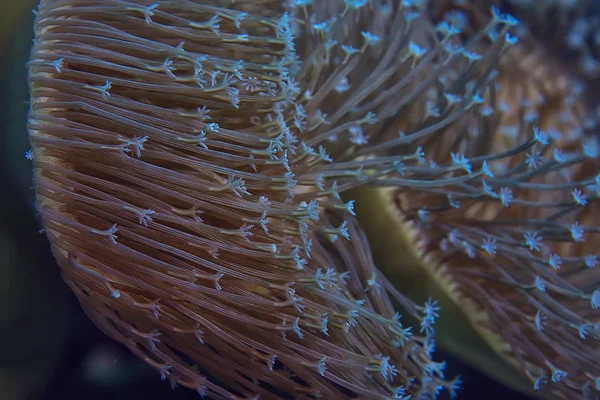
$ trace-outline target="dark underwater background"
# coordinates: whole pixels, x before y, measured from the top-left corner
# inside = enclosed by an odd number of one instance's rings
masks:
[[[0,399],[14,400],[29,399],[85,400],[100,399],[120,400],[145,399],[198,399],[197,393],[182,389],[172,390],[169,384],[160,380],[160,376],[118,344],[105,337],[85,316],[74,297],[63,283],[45,237],[38,232],[40,226],[33,210],[34,193],[31,187],[31,166],[23,155],[29,148],[25,126],[28,94],[25,65],[33,33],[32,28],[34,0],[0,0],[0,41],[1,95],[0,120],[2,124],[1,162],[0,251]],[[490,379],[439,349],[435,358],[448,360],[447,376],[461,375],[464,383],[458,398],[462,400],[523,400],[527,398]]]

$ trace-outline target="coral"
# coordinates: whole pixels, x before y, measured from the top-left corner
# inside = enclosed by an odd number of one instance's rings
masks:
[[[459,115],[433,138],[425,138],[413,144],[422,146],[428,165],[418,171],[422,179],[429,177],[431,184],[405,184],[392,191],[382,190],[380,194],[395,205],[403,226],[395,227],[410,237],[423,267],[468,316],[472,323],[498,353],[508,360],[531,381],[531,386],[547,398],[589,399],[598,397],[600,318],[598,310],[600,279],[597,268],[597,245],[600,229],[597,216],[600,194],[599,143],[595,110],[582,95],[584,87],[529,37],[522,35],[494,66],[494,80],[480,90],[478,103]],[[512,36],[518,33],[518,21],[496,9],[486,15],[463,1],[466,6],[438,11],[453,21],[466,42],[481,35],[481,30],[501,19],[513,26]],[[415,101],[444,103],[452,100],[443,91],[449,76],[457,75],[462,70],[449,70],[447,75],[437,76],[437,88]],[[446,117],[440,109],[432,107],[436,112],[424,118],[412,120],[404,115],[398,116],[407,131],[420,126],[432,126]],[[491,28],[487,36],[488,44],[468,51],[480,53],[509,40]],[[479,84],[476,78],[462,84],[467,89]],[[398,260],[394,250],[375,248]],[[465,49],[457,48],[454,52],[466,54]]]
[[[135,2],[111,0],[47,0],[40,3],[35,24],[36,37],[28,66],[32,100],[28,123],[34,168],[38,210],[64,278],[92,320],[107,334],[125,345],[174,384],[189,387],[213,398],[409,398],[431,399],[445,386],[454,396],[460,381],[443,381],[443,363],[431,362],[434,323],[439,311],[434,301],[419,307],[395,291],[372,263],[368,245],[353,217],[353,202],[341,203],[340,192],[366,184],[405,185],[409,175],[419,179],[424,161],[422,150],[412,145],[455,120],[481,100],[477,92],[487,84],[495,57],[512,43],[504,21],[499,22],[502,39],[488,54],[478,56],[459,46],[455,30],[446,22],[436,26],[410,1],[260,1],[250,0]],[[389,136],[399,112],[419,104],[414,101],[452,67],[461,72],[449,77],[439,102],[412,114],[439,113],[439,121],[377,148],[370,140]],[[422,331],[413,335],[400,321],[385,291],[422,323]],[[400,145],[414,148],[392,157],[386,151]],[[465,89],[461,83],[475,76],[478,83]]]

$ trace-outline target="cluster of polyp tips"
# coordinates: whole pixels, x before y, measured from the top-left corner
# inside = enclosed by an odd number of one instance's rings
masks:
[[[33,151],[38,209],[64,277],[89,315],[99,327],[158,370],[163,378],[216,398],[409,398],[433,399],[444,386],[453,393],[458,382],[443,381],[443,364],[431,362],[433,326],[439,310],[433,301],[422,308],[397,295],[407,311],[423,321],[423,331],[414,335],[402,325],[385,292],[388,284],[373,265],[365,238],[353,218],[352,203],[341,203],[339,192],[366,182],[404,183],[403,174],[418,174],[423,152],[416,147],[404,156],[354,157],[378,151],[377,146],[366,146],[372,129],[389,123],[424,88],[415,79],[426,74],[432,59],[440,70],[470,53],[451,54],[454,31],[448,24],[433,28],[408,1],[264,1],[246,0],[149,2],[52,0],[41,2],[35,24],[36,36],[29,66],[32,101],[28,124]],[[472,105],[477,86],[464,93],[447,92],[446,100],[438,104],[443,119]],[[430,129],[401,139],[407,145],[432,133]],[[434,49],[423,48],[430,39],[440,44]],[[329,155],[325,144],[338,143]]]
[[[430,166],[422,169],[422,177],[431,176],[431,183],[445,180],[445,184],[428,187],[406,186],[398,189],[397,204],[415,229],[426,258],[434,267],[435,273],[451,284],[454,298],[461,304],[475,304],[474,319],[485,330],[501,337],[505,344],[502,351],[529,377],[535,389],[566,399],[596,399],[600,394],[600,282],[598,251],[600,236],[600,139],[598,135],[598,112],[585,104],[582,85],[572,79],[541,52],[533,50],[526,39],[515,45],[495,67],[495,79],[480,91],[482,103],[456,118],[443,135],[422,144]],[[453,10],[452,18],[463,23],[465,32],[473,22],[467,12]],[[500,40],[497,34],[488,35],[491,45]],[[476,84],[475,80],[463,83],[465,87]],[[440,76],[440,87],[447,77]],[[497,10],[492,18],[500,18]]]

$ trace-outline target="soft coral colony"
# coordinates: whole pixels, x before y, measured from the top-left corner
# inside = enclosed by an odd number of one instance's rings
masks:
[[[482,108],[500,56],[517,41],[509,31],[515,20],[499,13],[465,44],[452,20],[432,21],[417,1],[375,1],[359,0],[295,1],[247,0],[147,2],[146,1],[41,1],[35,24],[36,36],[29,65],[32,102],[28,125],[33,151],[37,206],[64,277],[90,317],[105,333],[124,344],[176,385],[187,386],[213,398],[435,398],[444,387],[454,396],[459,380],[444,381],[443,363],[432,362],[434,326],[439,310],[434,300],[420,307],[401,295],[373,265],[369,246],[353,215],[352,202],[342,203],[340,193],[365,184],[420,188],[433,193],[454,185],[471,186],[492,174],[490,157],[469,157],[458,149],[451,159],[429,163],[424,152],[440,134]],[[421,322],[417,333],[402,325],[386,292]],[[485,52],[475,52],[487,36],[495,39]]]
[[[444,135],[421,144],[429,159],[431,171],[446,179],[446,184],[435,187],[402,186],[396,189],[371,192],[378,199],[365,202],[374,210],[387,208],[381,220],[390,221],[387,227],[379,226],[380,230],[401,232],[401,237],[413,243],[423,267],[442,288],[452,302],[458,304],[488,343],[528,379],[530,386],[544,398],[577,399],[596,399],[600,390],[599,346],[600,327],[600,281],[597,246],[600,229],[597,215],[600,195],[598,114],[583,95],[586,88],[530,39],[524,36],[494,67],[495,80],[481,92],[481,104],[448,125]],[[468,37],[476,37],[487,20],[472,3],[462,1],[463,7],[448,7],[441,13]],[[451,173],[450,165],[463,176],[475,176],[475,163],[486,163],[487,169],[477,179],[461,180]],[[491,29],[487,34],[488,45],[473,51],[477,56],[498,43],[498,33]],[[390,260],[399,258],[394,245],[374,243],[376,251],[387,252]],[[444,118],[448,112],[433,108],[435,118]],[[494,7],[493,19],[507,19]],[[425,94],[420,98],[424,104],[433,100]],[[447,77],[443,74],[440,79],[442,87]]]
[[[340,201],[340,191],[380,179],[395,179],[400,166],[421,161],[421,151],[406,155],[354,161],[355,147],[366,142],[369,132],[393,119],[407,90],[419,90],[414,79],[428,69],[421,50],[410,37],[447,42],[451,36],[447,29],[437,32],[408,2],[327,1],[323,2],[235,1],[194,2],[56,1],[41,1],[37,14],[29,74],[32,101],[28,124],[33,151],[37,207],[63,276],[93,322],[160,372],[163,378],[214,398],[435,398],[444,386],[454,395],[459,382],[443,380],[443,364],[431,361],[433,326],[439,310],[433,302],[419,307],[398,294],[396,299],[428,328],[414,336],[400,321],[384,289],[390,286],[374,266],[366,241],[353,217],[352,204]],[[348,144],[328,153],[325,145],[336,138]]]

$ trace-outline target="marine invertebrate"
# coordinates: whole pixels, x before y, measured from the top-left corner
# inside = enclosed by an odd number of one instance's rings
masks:
[[[433,324],[439,311],[433,302],[419,308],[396,292],[395,296],[426,328],[414,336],[400,323],[383,289],[390,286],[371,263],[368,247],[351,215],[353,206],[339,201],[339,192],[369,182],[395,180],[404,162],[417,164],[423,158],[418,150],[408,155],[355,160],[357,146],[364,144],[372,127],[387,123],[402,106],[395,101],[420,83],[413,79],[426,71],[428,56],[410,37],[423,35],[447,44],[452,32],[435,28],[404,2],[331,1],[321,2],[237,1],[168,1],[153,3],[144,1],[42,0],[35,24],[36,37],[29,64],[32,101],[28,124],[34,164],[37,207],[65,279],[95,324],[160,371],[163,378],[217,398],[343,397],[385,398],[415,395],[424,399],[434,398],[443,386],[454,392],[457,382],[443,382],[443,364],[431,362]],[[349,147],[336,146],[330,155],[323,144],[336,138]]]
[[[481,103],[463,115],[434,139],[420,142],[430,164],[419,171],[422,177],[441,184],[429,187],[410,185],[368,193],[379,197],[376,202],[367,200],[364,206],[387,208],[384,220],[395,221],[384,229],[402,231],[416,249],[420,264],[459,306],[492,347],[527,376],[533,388],[547,398],[580,399],[597,398],[599,389],[598,344],[600,333],[598,254],[596,246],[600,229],[597,214],[599,203],[599,142],[595,111],[583,98],[580,84],[525,37],[509,50],[497,65],[496,78],[480,92]],[[467,37],[479,36],[478,23],[489,24],[490,17],[484,17],[474,8],[457,20],[464,22],[460,28]],[[376,247],[376,251],[387,252],[392,264],[399,258],[394,249]],[[510,19],[494,8],[490,20]],[[492,30],[488,36],[492,46],[501,38]],[[442,76],[439,85],[443,87],[446,78]]]

